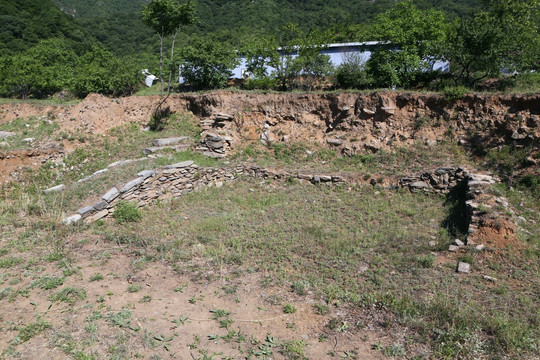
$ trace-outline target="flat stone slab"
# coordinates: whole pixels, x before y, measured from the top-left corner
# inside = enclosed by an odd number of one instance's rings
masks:
[[[109,213],[110,212],[106,209],[101,211],[100,211],[87,218],[86,218],[85,222],[88,224],[96,221],[108,215]]]
[[[106,208],[108,204],[106,201],[99,201],[99,202],[91,206],[96,210],[102,210]]]
[[[344,142],[343,140],[339,139],[327,139],[326,142],[331,145],[335,146],[339,146],[343,144]]]
[[[90,215],[94,210],[95,209],[91,206],[85,206],[85,207],[78,209],[76,212],[84,218]]]
[[[189,137],[185,136],[181,136],[183,137],[164,138],[160,139],[155,139],[151,144],[155,147],[161,147],[166,146],[177,145],[182,143],[186,143],[189,139]]]
[[[328,182],[332,181],[332,176],[324,175],[319,175],[319,178],[321,182]]]
[[[144,155],[147,155],[165,150],[168,150],[183,151],[188,149],[190,145],[188,144],[179,144],[181,145],[161,146],[155,146],[143,149],[143,151],[142,151]]]
[[[426,189],[430,187],[426,182],[422,181],[416,181],[409,184],[410,189],[411,188],[418,189]]]
[[[146,178],[154,176],[156,175],[156,171],[152,170],[145,170],[138,173],[137,176],[144,178],[142,179],[148,179]]]
[[[234,119],[235,118],[231,115],[223,113],[218,113],[213,116],[214,120],[219,121],[230,121]]]
[[[471,174],[467,177],[472,181],[485,181],[493,183],[494,181],[493,176],[481,174]]]
[[[389,115],[393,115],[395,112],[395,108],[393,107],[381,107],[381,110],[384,112]]]
[[[146,158],[140,158],[136,159],[132,159],[120,160],[110,164],[106,167],[111,168],[119,166],[122,166],[131,163],[146,160]]]
[[[459,262],[458,265],[457,272],[459,273],[463,273],[465,274],[470,272],[470,264],[463,262]]]
[[[459,247],[464,247],[465,245],[461,240],[457,239],[455,239],[454,244]]]
[[[448,251],[453,252],[457,252],[459,250],[459,246],[455,245],[450,245]]]
[[[61,184],[47,189],[42,191],[45,194],[57,192],[61,192],[65,190],[65,185],[63,184]]]
[[[110,170],[107,167],[106,169],[102,169],[97,171],[90,175],[77,181],[77,183],[79,183],[87,181],[93,178],[94,177],[107,172]]]
[[[77,214],[76,214],[69,217],[63,219],[62,222],[63,224],[68,225],[73,224],[79,221],[82,217],[81,215]]]
[[[370,115],[374,115],[375,113],[375,111],[365,108],[362,109],[362,110],[365,114]]]
[[[103,200],[109,203],[115,199],[120,193],[116,187],[114,187],[111,189],[105,194],[102,197]]]
[[[126,183],[120,191],[122,193],[124,193],[143,183],[145,179],[141,177],[139,177]]]
[[[439,168],[435,170],[434,174],[437,175],[442,175],[448,173],[453,172],[457,169],[453,167],[439,167]]]
[[[482,187],[491,185],[491,183],[487,181],[469,181],[467,184],[470,189],[476,188],[480,188]]]
[[[16,135],[17,134],[13,132],[1,131],[0,132],[0,139],[3,140],[7,139],[8,138]]]
[[[194,162],[194,161],[189,160],[187,161],[186,161],[170,165],[163,167],[166,169],[173,169],[186,168],[191,166]]]
[[[130,163],[134,161],[134,160],[129,159],[127,160],[120,160],[112,163],[108,165],[108,168],[111,168],[124,165]]]

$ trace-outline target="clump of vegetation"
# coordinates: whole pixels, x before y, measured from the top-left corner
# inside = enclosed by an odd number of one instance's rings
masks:
[[[66,302],[72,304],[77,300],[84,300],[86,297],[86,290],[82,289],[83,288],[66,287],[56,294],[51,296],[50,299],[53,302]]]
[[[297,310],[296,306],[295,306],[292,304],[286,304],[283,309],[283,312],[287,314],[292,314],[296,312]]]
[[[90,275],[89,281],[92,282],[103,280],[104,276],[103,275],[99,273],[96,273],[91,276]]]
[[[137,204],[133,202],[122,201],[117,204],[114,211],[113,216],[118,223],[133,222],[137,222],[142,218],[142,214]]]
[[[127,289],[127,292],[131,293],[135,293],[139,292],[142,288],[142,286],[138,285],[130,284]]]
[[[30,286],[33,288],[37,287],[44,290],[48,290],[56,288],[59,286],[63,285],[65,278],[61,277],[54,277],[46,276],[32,282]]]
[[[465,87],[461,86],[456,86],[452,87],[445,87],[443,91],[444,98],[449,102],[452,103],[456,102],[461,99],[462,99],[467,90]]]
[[[16,339],[17,343],[23,343],[29,340],[35,336],[39,334],[52,327],[50,323],[39,317],[35,322],[29,324],[19,329],[19,333]]]

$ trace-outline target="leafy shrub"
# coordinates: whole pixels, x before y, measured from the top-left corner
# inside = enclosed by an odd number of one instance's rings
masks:
[[[293,291],[299,295],[306,295],[308,292],[309,287],[310,289],[310,284],[308,281],[302,280],[298,280],[292,284],[292,287]]]
[[[453,103],[463,98],[464,94],[468,91],[465,87],[461,86],[456,86],[458,87],[448,87],[444,88],[443,93],[443,94],[445,98],[448,102]]]
[[[137,204],[133,202],[119,202],[116,207],[113,215],[118,223],[131,222],[135,222],[141,219],[142,215],[139,209]]]
[[[435,258],[433,255],[429,254],[430,255],[418,256],[416,260],[418,264],[421,268],[431,268],[434,266],[435,262]]]
[[[525,187],[528,188],[534,192],[540,192],[540,176],[538,175],[534,175],[531,174],[524,176],[519,182],[520,185]]]
[[[196,87],[203,88],[221,88],[225,86],[227,81],[232,74],[231,70],[238,64],[237,55],[226,45],[220,42],[210,39],[198,38],[191,42],[191,44],[183,49],[182,54],[181,74],[187,83]]]
[[[338,88],[349,89],[349,88],[360,89],[366,88],[368,85],[368,78],[367,73],[365,68],[365,64],[361,56],[355,54],[347,57],[343,63],[337,67],[335,74],[336,81],[336,85]]]
[[[291,304],[286,304],[283,309],[284,313],[289,314],[295,313],[297,310],[295,306]]]
[[[77,70],[72,81],[71,90],[79,97],[84,97],[90,93],[98,93],[110,95],[131,95],[142,80],[142,76],[139,69],[140,66],[132,59],[125,58],[123,59],[116,58],[111,52],[101,47],[94,45],[91,50],[78,59]]]
[[[276,81],[272,78],[267,76],[261,78],[247,79],[245,83],[244,88],[248,90],[260,89],[264,90],[268,90],[272,89],[276,87]]]

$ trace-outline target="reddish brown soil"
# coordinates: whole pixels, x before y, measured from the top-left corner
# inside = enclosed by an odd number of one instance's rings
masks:
[[[20,179],[25,168],[34,168],[39,166],[48,160],[55,159],[64,156],[64,150],[55,148],[49,148],[47,149],[19,150],[0,153],[0,184],[9,182]]]
[[[509,247],[518,247],[522,243],[516,238],[515,231],[515,225],[512,221],[499,217],[495,219],[485,215],[480,221],[480,225],[478,229],[475,233],[475,241],[497,249],[503,249]]]
[[[262,94],[227,92],[214,92],[202,94],[180,94],[171,96],[166,103],[172,112],[193,114],[200,119],[211,118],[212,114],[225,113],[234,116],[234,120],[226,123],[225,127],[211,130],[232,137],[232,150],[258,140],[266,123],[270,125],[269,134],[276,142],[306,142],[336,149],[344,154],[365,153],[381,149],[412,145],[418,142],[433,142],[451,138],[475,149],[484,150],[505,144],[521,146],[533,146],[537,152],[540,141],[540,95],[468,95],[461,100],[451,104],[438,94],[427,94],[385,92],[379,93],[302,94]],[[0,104],[0,124],[10,121],[18,117],[43,116],[53,119],[60,127],[60,131],[76,134],[104,135],[112,128],[131,123],[144,127],[148,122],[154,106],[158,100],[158,96],[140,96],[112,99],[100,95],[92,94],[76,105],[61,105],[57,106],[19,103]],[[32,167],[38,162],[29,157],[18,157],[18,162],[0,164],[0,175],[5,179],[7,175],[25,166]],[[343,143],[337,146],[329,145],[326,140],[340,139]],[[537,170],[523,169],[528,173],[537,173]],[[392,114],[385,113],[384,109],[391,109]],[[74,150],[68,145],[66,151]]]
[[[14,325],[4,329],[0,346],[0,353],[8,348],[9,344],[18,334],[17,326],[34,322],[37,314],[51,323],[52,328],[22,344],[17,345],[16,349],[24,359],[64,359],[68,357],[58,347],[71,341],[79,348],[92,337],[85,327],[86,321],[95,311],[105,316],[127,310],[131,312],[131,323],[138,331],[115,326],[103,318],[97,319],[92,345],[84,349],[85,353],[109,354],[111,347],[118,346],[118,338],[121,334],[127,341],[127,358],[133,358],[138,353],[146,358],[155,355],[165,358],[187,359],[200,358],[199,349],[209,350],[209,354],[220,352],[234,359],[244,359],[248,350],[261,344],[268,334],[276,338],[276,347],[273,351],[272,359],[287,359],[278,352],[277,343],[290,340],[305,340],[305,356],[310,359],[329,359],[329,351],[335,351],[337,356],[342,356],[345,351],[356,350],[359,359],[384,359],[382,352],[371,348],[374,343],[391,344],[389,336],[371,324],[372,319],[360,319],[360,312],[351,322],[351,329],[343,332],[332,331],[325,326],[330,319],[350,313],[350,309],[331,306],[328,315],[315,315],[311,295],[300,296],[281,287],[261,287],[262,274],[234,276],[225,268],[219,273],[205,273],[200,281],[192,281],[193,274],[180,275],[164,262],[136,265],[141,258],[129,255],[117,247],[95,245],[91,241],[84,245],[73,245],[71,253],[81,272],[68,278],[64,285],[86,289],[86,299],[76,301],[73,307],[66,303],[49,301],[49,296],[58,290],[33,290],[29,298],[20,297],[10,305],[10,312],[0,311],[3,323]],[[214,308],[231,311],[230,317],[233,321],[228,330],[239,331],[247,337],[241,343],[209,339],[209,335],[227,335],[227,329],[221,328],[211,312]],[[155,347],[151,347],[142,340],[145,332],[149,335],[149,341],[162,334],[173,338],[167,351],[158,340]],[[51,265],[42,273],[61,277],[62,271]],[[282,309],[285,303],[295,304],[297,311],[293,314],[285,314]],[[89,282],[89,278],[96,273],[104,274],[104,280]],[[24,278],[15,288],[28,287],[32,279]],[[189,320],[183,326],[174,322],[181,316],[188,316]],[[129,285],[138,285],[142,290],[132,293],[126,291]],[[187,346],[194,343],[194,335],[201,339],[195,350]],[[236,287],[235,293],[228,294],[223,290],[223,286]],[[353,321],[361,321],[363,328],[356,331]],[[173,290],[183,284],[188,284],[180,293]],[[151,296],[151,302],[141,302],[143,296]],[[325,334],[328,341],[319,341],[319,336]],[[69,334],[72,338],[62,338],[61,334]],[[101,306],[98,300],[102,295],[104,299]]]

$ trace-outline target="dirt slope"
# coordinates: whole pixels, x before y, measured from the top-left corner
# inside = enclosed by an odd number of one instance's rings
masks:
[[[333,148],[346,155],[376,151],[380,149],[412,145],[418,142],[432,144],[444,140],[457,141],[480,152],[505,144],[511,144],[519,147],[531,145],[537,149],[540,142],[540,94],[530,95],[467,95],[457,102],[449,102],[439,94],[383,92],[365,93],[306,94],[281,94],[277,93],[261,94],[238,92],[211,92],[202,94],[179,94],[171,96],[166,104],[172,112],[191,113],[201,120],[212,120],[217,113],[229,114],[233,119],[214,128],[205,127],[210,132],[230,136],[233,149],[250,141],[258,141],[263,131],[267,131],[270,142],[310,142]],[[15,103],[0,104],[0,125],[22,117],[45,115],[59,125],[60,131],[75,134],[105,134],[112,128],[132,122],[144,127],[148,123],[153,109],[159,98],[155,96],[137,96],[117,99],[91,94],[84,101],[72,106],[59,106]],[[28,161],[28,167],[36,161]],[[71,148],[66,143],[68,153]]]

